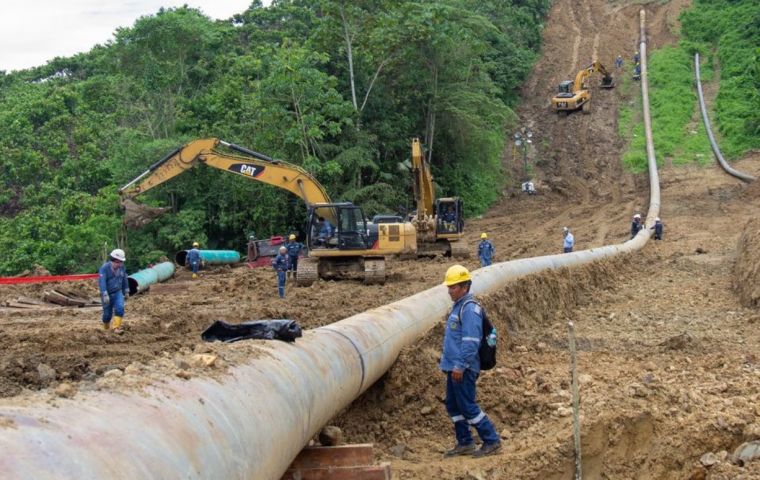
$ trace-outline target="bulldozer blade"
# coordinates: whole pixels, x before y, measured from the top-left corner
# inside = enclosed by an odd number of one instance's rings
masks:
[[[160,216],[170,208],[166,207],[151,207],[139,204],[130,199],[122,200],[121,205],[125,209],[124,219],[124,223],[128,228],[137,229],[151,222]]]

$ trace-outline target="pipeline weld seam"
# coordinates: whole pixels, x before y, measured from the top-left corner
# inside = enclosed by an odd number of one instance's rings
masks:
[[[364,355],[353,340],[347,335],[337,330],[332,329],[328,326],[324,326],[319,329],[325,331],[332,332],[341,336],[348,340],[354,348],[359,356],[360,360],[361,370],[361,380],[359,388],[359,392],[361,392],[365,379],[365,364]]]

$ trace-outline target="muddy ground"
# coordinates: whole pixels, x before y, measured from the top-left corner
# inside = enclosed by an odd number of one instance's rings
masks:
[[[499,353],[499,367],[481,376],[479,391],[482,407],[493,418],[506,443],[501,454],[485,459],[442,460],[441,454],[454,440],[442,402],[444,378],[436,373],[442,330],[437,326],[415,348],[405,351],[387,375],[336,419],[349,443],[375,441],[379,458],[391,462],[395,479],[570,479],[573,467],[566,322],[575,323],[579,352],[584,477],[616,479],[760,478],[760,461],[741,468],[723,460],[740,442],[760,438],[760,314],[756,307],[743,307],[734,288],[736,247],[746,221],[760,216],[760,189],[746,186],[715,168],[670,167],[666,159],[661,174],[664,241],[649,243],[642,252],[621,259],[576,269],[533,276],[483,299],[504,340]],[[182,269],[169,283],[175,289],[139,294],[127,302],[126,334],[119,336],[99,330],[99,308],[0,314],[0,394],[10,403],[92,389],[137,388],[162,376],[223,374],[226,365],[246,360],[247,348],[202,344],[199,334],[217,318],[232,322],[265,318],[291,318],[306,328],[324,325],[439,284],[450,260],[388,263],[389,281],[385,286],[366,286],[356,282],[318,282],[311,288],[288,287],[286,300],[277,299],[275,276],[268,269],[222,268],[206,271],[196,282]],[[517,195],[515,185],[506,187],[503,199],[481,218],[468,222],[468,238],[474,246],[481,231],[488,232],[497,249],[496,261],[555,253],[561,249],[561,227],[573,228],[578,250],[627,240],[631,214],[646,211],[649,193],[646,177],[625,172],[618,161],[625,147],[617,132],[617,110],[621,102],[637,100],[621,89],[594,93],[592,114],[561,117],[548,113],[549,99],[557,84],[596,57],[608,66],[619,52],[628,60],[637,44],[639,6],[593,0],[580,3],[557,0],[546,27],[544,53],[523,90],[524,101],[517,114],[536,133],[536,151],[530,157],[540,195],[529,197]],[[678,12],[684,0],[648,6],[651,49],[673,41]],[[2,286],[0,301],[23,295],[38,297],[52,285]],[[209,352],[221,358],[212,368],[190,362],[193,354]],[[752,154],[735,167],[760,175],[760,154]],[[504,163],[517,179],[521,178],[522,160],[507,153]],[[699,458],[710,451],[720,460],[708,470],[699,465]],[[73,286],[95,296],[95,283],[82,282]],[[125,374],[103,376],[116,368]]]

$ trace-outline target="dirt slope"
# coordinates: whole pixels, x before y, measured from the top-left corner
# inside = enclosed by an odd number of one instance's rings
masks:
[[[639,255],[570,271],[540,274],[483,299],[503,337],[498,368],[482,376],[479,390],[483,408],[493,417],[505,440],[504,453],[484,460],[441,460],[441,452],[452,444],[451,428],[442,405],[443,378],[436,373],[442,330],[435,327],[416,348],[405,351],[386,377],[336,419],[350,442],[374,441],[398,479],[570,479],[573,464],[570,421],[566,321],[574,320],[578,337],[582,395],[584,476],[593,479],[760,478],[760,462],[741,469],[722,461],[707,471],[697,465],[702,453],[731,451],[743,441],[760,437],[760,334],[758,310],[743,308],[731,286],[735,248],[745,222],[760,214],[760,190],[746,186],[713,168],[662,169],[664,242],[651,242]],[[118,337],[99,331],[99,310],[67,310],[38,314],[0,314],[0,393],[8,404],[55,396],[53,389],[68,380],[79,390],[137,387],[165,376],[223,375],[224,365],[249,360],[251,348],[200,344],[200,332],[215,319],[235,321],[263,318],[292,318],[308,328],[323,325],[438,284],[450,262],[439,260],[390,263],[388,285],[368,287],[356,282],[320,282],[307,289],[288,288],[286,301],[276,298],[276,282],[271,270],[216,269],[193,283],[184,269],[171,282],[178,290],[168,293],[152,292],[127,301],[127,334]],[[542,195],[527,197],[508,195],[485,216],[466,225],[473,246],[481,231],[487,231],[497,247],[496,261],[555,253],[561,248],[561,226],[573,227],[578,250],[627,240],[630,215],[647,207],[646,178],[625,174],[618,161],[624,146],[617,135],[618,91],[595,92],[593,113],[560,118],[548,112],[548,100],[560,80],[568,78],[595,56],[609,66],[618,52],[629,59],[637,40],[639,6],[622,6],[601,0],[582,2],[557,0],[546,28],[544,54],[524,88],[520,119],[537,133],[536,176]],[[683,1],[647,7],[653,48],[673,39],[670,32]],[[211,351],[222,359],[214,370],[187,364],[192,354]],[[21,295],[38,296],[46,286],[2,287],[0,301]],[[736,167],[760,174],[760,155],[751,156]],[[103,379],[103,372],[116,368],[126,372],[122,377]],[[94,293],[94,284],[84,283],[78,287]]]

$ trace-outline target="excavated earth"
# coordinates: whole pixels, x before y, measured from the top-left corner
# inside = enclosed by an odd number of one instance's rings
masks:
[[[666,167],[660,170],[665,240],[650,242],[640,253],[578,268],[530,276],[482,299],[502,337],[497,368],[482,375],[479,384],[480,405],[491,416],[505,441],[502,453],[483,459],[442,459],[441,453],[453,443],[453,433],[442,403],[444,380],[437,370],[443,327],[436,326],[415,346],[404,351],[389,373],[334,420],[350,443],[375,442],[378,460],[391,461],[394,479],[570,479],[574,468],[567,323],[575,322],[581,397],[581,430],[584,477],[592,479],[760,479],[760,459],[738,467],[727,459],[740,443],[760,438],[760,313],[755,302],[743,307],[739,296],[757,294],[744,284],[757,273],[759,237],[756,222],[744,231],[749,220],[760,217],[760,188],[733,179],[715,167]],[[318,282],[310,288],[287,287],[287,299],[277,299],[275,277],[269,269],[221,268],[207,271],[195,282],[184,269],[163,286],[127,300],[126,332],[120,336],[99,330],[99,308],[0,313],[0,393],[4,405],[44,401],[54,405],[58,396],[76,399],[80,391],[108,389],[133,390],[168,378],[223,375],[227,367],[257,356],[257,341],[226,345],[201,343],[199,334],[216,319],[237,322],[250,319],[291,318],[307,329],[328,324],[359,312],[397,300],[438,284],[451,261],[442,259],[389,262],[389,281],[383,286],[366,286],[356,282]],[[577,250],[626,241],[631,214],[648,208],[648,178],[626,172],[618,161],[625,147],[617,132],[617,111],[622,102],[639,100],[618,89],[594,93],[592,114],[558,117],[547,110],[555,85],[595,58],[610,66],[618,53],[629,59],[637,44],[639,6],[597,1],[557,0],[546,27],[544,53],[524,88],[520,120],[536,133],[536,152],[531,154],[539,196],[524,197],[509,188],[488,214],[467,224],[469,239],[474,246],[481,231],[488,232],[497,249],[497,262],[559,252],[562,225],[574,229]],[[650,49],[672,42],[678,14],[685,1],[647,5]],[[54,284],[1,287],[0,302],[24,296],[38,298]],[[760,153],[751,154],[734,166],[759,176]],[[93,281],[64,285],[96,297]],[[505,165],[518,179],[523,163],[507,154]],[[216,357],[212,364],[199,360],[197,353]],[[708,454],[709,469],[699,461]],[[464,264],[476,269],[474,259]]]

